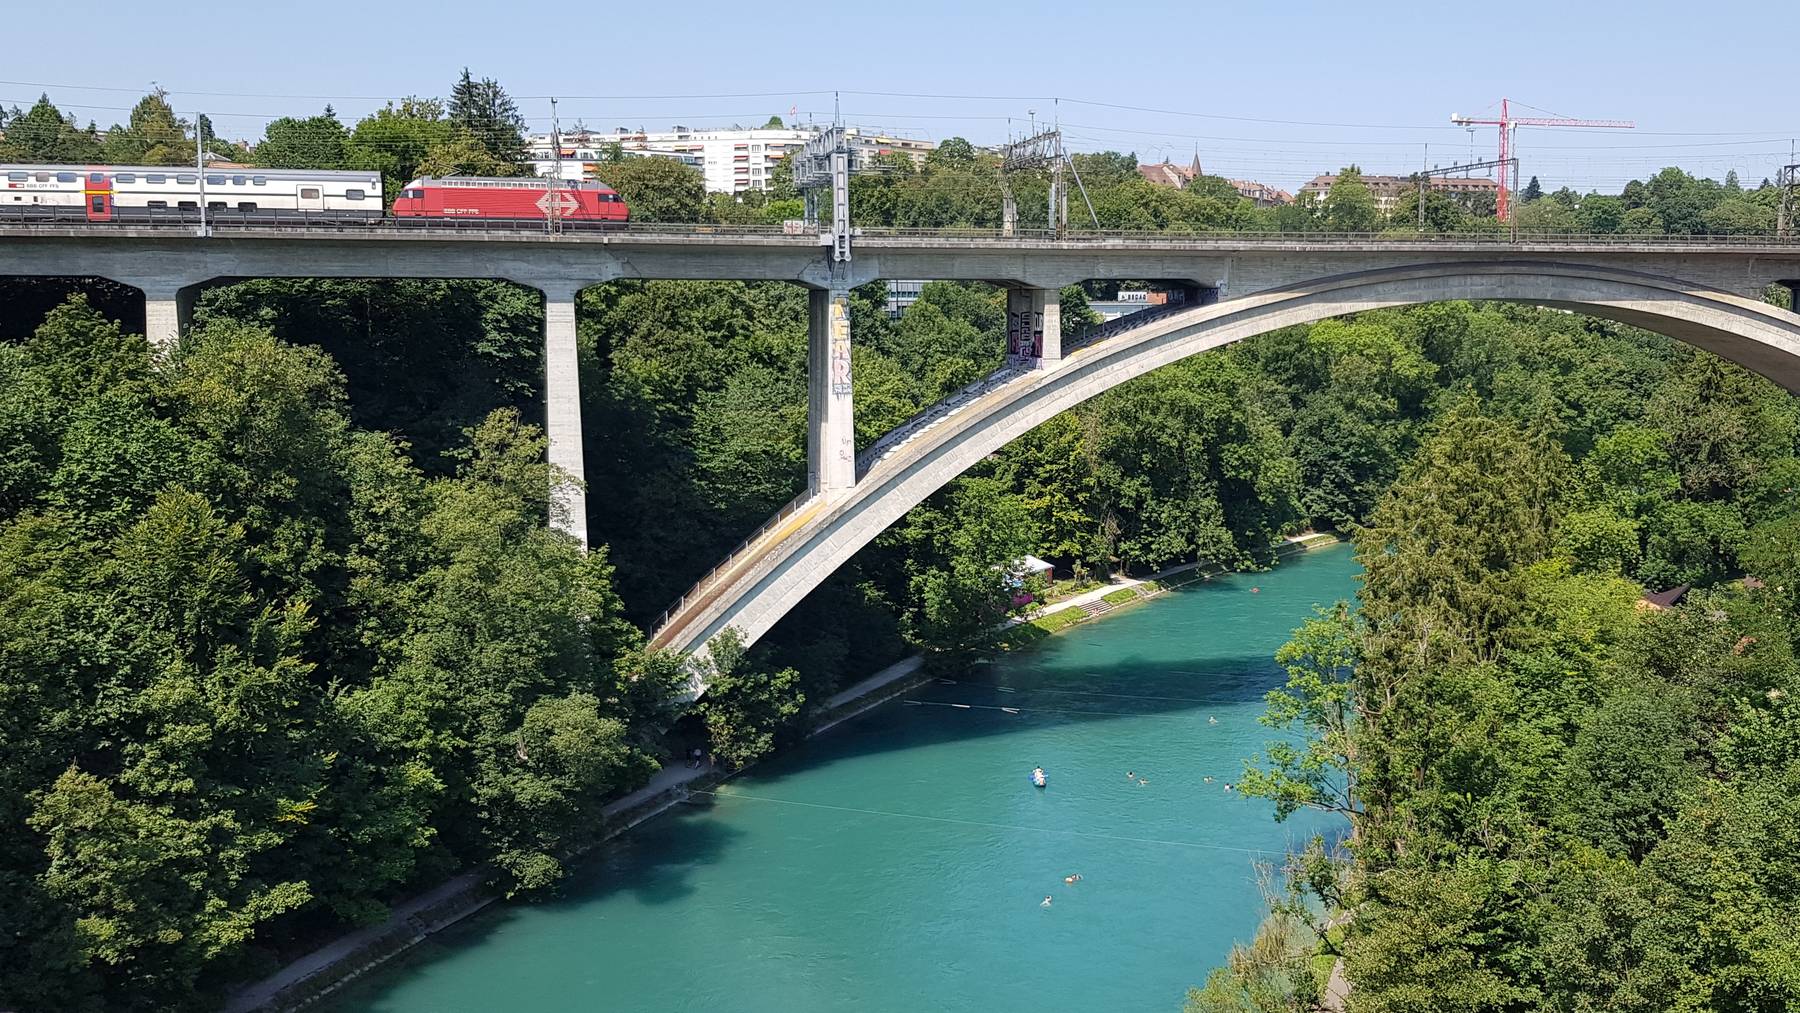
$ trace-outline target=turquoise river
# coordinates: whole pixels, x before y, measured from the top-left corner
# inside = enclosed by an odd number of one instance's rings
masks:
[[[1348,546],[1335,546],[1293,557],[1271,572],[1212,578],[889,702],[625,835],[584,866],[555,901],[501,907],[452,929],[342,994],[335,1011],[732,1011],[1180,1011],[1184,992],[1254,932],[1262,911],[1253,863],[1341,825],[1311,812],[1277,825],[1270,804],[1224,790],[1272,733],[1257,722],[1265,692],[1283,680],[1271,656],[1316,606],[1354,595],[1356,567]],[[1039,763],[1050,777],[1046,791],[1032,788],[1027,775]]]

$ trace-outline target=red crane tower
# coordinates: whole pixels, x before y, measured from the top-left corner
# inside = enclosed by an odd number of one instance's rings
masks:
[[[1499,119],[1486,119],[1452,114],[1451,122],[1461,125],[1497,125],[1499,129],[1498,156],[1502,174],[1497,200],[1497,217],[1501,222],[1508,221],[1510,216],[1508,186],[1505,177],[1506,165],[1511,164],[1513,175],[1513,187],[1517,185],[1518,165],[1512,154],[1512,130],[1518,126],[1579,127],[1617,129],[1630,129],[1635,127],[1635,122],[1622,120],[1593,120],[1558,117],[1515,117],[1510,114],[1510,100],[1503,98],[1500,103]]]

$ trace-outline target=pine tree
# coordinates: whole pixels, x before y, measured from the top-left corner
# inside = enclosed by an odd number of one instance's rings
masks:
[[[1524,189],[1521,194],[1522,200],[1526,203],[1540,199],[1543,195],[1543,190],[1537,177],[1533,175]]]
[[[452,92],[449,111],[452,122],[467,129],[494,159],[520,170],[525,167],[527,153],[523,134],[525,121],[516,104],[497,81],[488,77],[476,81],[466,67]]]

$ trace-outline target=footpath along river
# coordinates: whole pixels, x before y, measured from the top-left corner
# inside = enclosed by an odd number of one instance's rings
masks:
[[[1265,692],[1284,680],[1272,654],[1316,606],[1354,595],[1357,568],[1347,545],[1297,555],[1269,573],[1218,576],[924,688],[874,710],[625,835],[573,876],[559,900],[497,909],[450,930],[340,995],[330,1009],[395,1013],[470,1011],[873,1011],[1179,1011],[1185,991],[1252,934],[1263,913],[1252,863],[1343,825],[1311,812],[1276,825],[1270,804],[1224,791],[1272,733],[1257,723]],[[1049,788],[1033,789],[1027,775],[1041,763]]]

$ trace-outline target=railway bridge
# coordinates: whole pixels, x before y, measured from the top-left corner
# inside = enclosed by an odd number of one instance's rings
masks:
[[[583,476],[574,302],[581,288],[618,279],[773,280],[800,284],[810,291],[808,475],[807,489],[706,576],[652,626],[655,646],[692,653],[729,626],[753,642],[843,562],[917,503],[979,460],[1055,414],[1159,366],[1274,329],[1356,311],[1446,300],[1502,300],[1566,308],[1651,329],[1712,351],[1800,392],[1800,316],[1762,301],[1771,285],[1800,293],[1800,243],[1766,237],[1462,236],[1081,233],[1016,237],[957,230],[857,230],[855,259],[836,263],[818,236],[719,226],[635,226],[615,231],[552,236],[525,228],[243,227],[200,237],[176,228],[0,225],[0,276],[106,278],[144,291],[148,336],[162,345],[176,341],[197,292],[206,285],[250,277],[427,278],[503,279],[544,293],[547,424],[551,462],[578,481]],[[886,278],[979,280],[1008,289],[1009,354],[1006,366],[897,428],[859,455],[854,444],[848,291],[857,285]],[[1151,280],[1187,298],[1116,321],[1063,346],[1056,294],[1063,286],[1089,280]],[[553,522],[586,543],[585,492],[576,480],[558,490]]]

